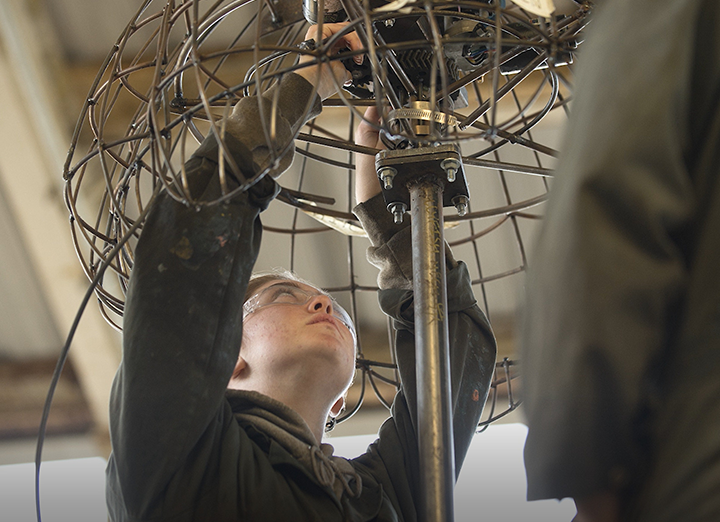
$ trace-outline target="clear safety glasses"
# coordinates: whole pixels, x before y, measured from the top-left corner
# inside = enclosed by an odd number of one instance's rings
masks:
[[[243,319],[249,315],[264,307],[272,305],[305,305],[314,297],[321,295],[329,297],[332,303],[332,315],[336,318],[349,329],[354,340],[356,340],[356,334],[353,322],[349,315],[332,296],[318,290],[309,291],[296,285],[296,284],[290,281],[277,283],[267,287],[247,300],[243,306]]]

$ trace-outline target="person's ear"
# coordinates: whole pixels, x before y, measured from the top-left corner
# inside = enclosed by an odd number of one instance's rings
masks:
[[[345,406],[345,399],[344,397],[340,397],[334,404],[331,408],[330,413],[329,413],[331,417],[337,417],[343,410]]]
[[[237,379],[241,377],[244,371],[247,367],[247,361],[240,355],[238,359],[232,374],[232,379]]]

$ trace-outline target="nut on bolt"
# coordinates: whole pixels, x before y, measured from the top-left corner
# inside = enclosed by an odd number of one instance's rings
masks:
[[[461,217],[465,216],[468,212],[468,207],[469,201],[467,197],[462,195],[460,195],[453,198],[452,201],[457,211],[459,216]]]
[[[407,209],[407,205],[402,202],[395,202],[388,205],[388,209],[393,215],[395,224],[401,224],[403,221],[403,217]]]
[[[441,167],[446,173],[448,182],[454,182],[456,178],[456,175],[460,167],[460,162],[455,158],[447,158],[441,162]]]
[[[379,172],[378,170],[380,180],[382,181],[384,189],[388,190],[393,188],[393,179],[397,173],[397,170],[392,167],[383,166],[385,167],[380,167]]]

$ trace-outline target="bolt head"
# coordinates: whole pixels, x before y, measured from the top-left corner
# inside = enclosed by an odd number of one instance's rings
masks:
[[[468,212],[469,199],[465,196],[458,196],[453,199],[453,203],[460,217],[464,217]]]
[[[448,182],[454,182],[456,178],[456,175],[460,167],[460,162],[455,158],[446,158],[441,162],[440,167],[446,172],[447,176]]]
[[[379,171],[379,177],[383,184],[384,189],[388,190],[393,188],[393,179],[397,172],[394,168],[390,167],[381,167]]]
[[[406,211],[407,211],[407,207],[404,203],[400,202],[395,202],[388,205],[388,209],[393,215],[395,225],[396,224],[401,224],[403,221],[403,217]]]

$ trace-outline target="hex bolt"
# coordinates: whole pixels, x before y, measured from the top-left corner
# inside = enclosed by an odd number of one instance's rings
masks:
[[[447,158],[441,162],[441,167],[446,173],[448,182],[454,182],[456,178],[456,175],[460,167],[460,162],[455,158]]]
[[[468,212],[468,207],[469,201],[467,197],[462,195],[460,195],[453,198],[452,201],[460,217],[464,217]]]
[[[407,205],[402,202],[395,202],[388,205],[388,209],[393,215],[395,224],[401,224],[403,221],[403,217],[407,209]]]
[[[394,26],[395,22],[395,20],[394,18],[390,18],[385,20],[384,19],[384,24],[386,27],[390,27]]]
[[[379,177],[383,184],[383,188],[386,190],[389,190],[393,188],[393,179],[397,173],[396,169],[386,166],[379,169]]]

